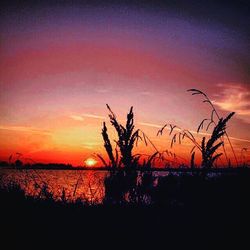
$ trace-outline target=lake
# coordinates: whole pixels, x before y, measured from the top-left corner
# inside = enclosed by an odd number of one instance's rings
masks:
[[[102,201],[105,194],[104,179],[110,173],[107,171],[79,170],[78,171],[72,170],[28,170],[6,169],[0,169],[0,185],[4,186],[14,182],[20,185],[27,195],[35,196],[39,196],[41,192],[41,188],[46,185],[48,191],[53,193],[53,198],[57,201],[61,196],[64,191],[67,199],[67,200],[74,201],[77,199],[83,200],[87,200],[93,203],[99,203]]]
[[[41,190],[46,186],[48,192],[53,193],[53,198],[56,200],[60,200],[64,191],[65,197],[68,201],[74,201],[78,199],[82,201],[86,200],[91,203],[101,203],[105,195],[105,190],[104,181],[105,177],[109,175],[109,171],[89,170],[47,170],[37,169],[39,170],[31,169],[0,169],[0,185],[5,186],[11,183],[15,183],[19,184],[26,194],[32,196],[41,197]],[[154,171],[154,176],[163,176],[168,174],[167,170],[163,172]]]
[[[51,193],[54,200],[61,200],[63,192],[66,200],[69,201],[77,201],[75,200],[87,201],[92,204],[101,203],[105,195],[105,188],[104,183],[105,177],[109,175],[109,171],[99,170],[54,170],[32,169],[4,169],[0,169],[0,186],[6,186],[11,183],[15,183],[20,185],[27,195],[43,198],[45,193],[49,194]],[[153,171],[153,175],[156,177],[155,182],[157,183],[158,179],[157,177],[169,175],[169,171]],[[208,176],[212,177],[221,175],[216,171],[215,173],[211,172]],[[175,170],[174,174],[179,174],[177,170]]]

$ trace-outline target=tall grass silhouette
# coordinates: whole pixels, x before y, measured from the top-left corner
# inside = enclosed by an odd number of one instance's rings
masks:
[[[118,138],[115,142],[116,144],[115,153],[114,153],[109,137],[105,121],[103,124],[102,135],[104,143],[104,147],[107,153],[112,167],[115,168],[122,166],[128,169],[133,167],[137,165],[140,157],[139,155],[133,155],[132,151],[135,145],[139,139],[142,139],[139,134],[139,129],[134,131],[135,126],[134,125],[134,118],[133,107],[131,107],[129,113],[127,114],[127,118],[126,125],[124,126],[118,122],[117,117],[111,109],[107,103],[107,108],[109,111],[109,116],[111,125],[115,128]],[[106,165],[108,165],[104,159],[104,158],[99,155],[98,156],[102,161]],[[120,153],[120,158],[119,156]]]
[[[206,168],[210,168],[214,166],[214,162],[223,154],[221,153],[216,153],[216,150],[220,148],[224,143],[223,141],[219,142],[218,141],[226,132],[226,125],[227,123],[232,117],[235,113],[231,112],[225,119],[221,118],[220,119],[214,128],[211,136],[206,143],[206,137],[203,137],[201,145],[202,159],[202,164],[201,162],[202,167]]]
[[[149,143],[154,148],[155,152],[151,155],[148,156],[147,161],[145,158],[143,166],[147,167],[151,167],[153,162],[156,157],[160,155],[159,151],[153,143],[144,132],[139,129],[135,129],[133,107],[131,107],[128,113],[125,126],[122,125],[118,120],[115,114],[112,110],[108,104],[106,104],[109,114],[110,123],[115,130],[118,138],[114,140],[116,145],[114,150],[111,142],[107,127],[105,122],[103,122],[102,135],[103,140],[105,149],[109,159],[109,163],[107,163],[103,156],[99,154],[96,155],[102,162],[106,167],[110,166],[115,169],[122,167],[126,169],[133,169],[139,166],[139,160],[144,155],[140,154],[133,154],[134,147],[138,145],[138,141],[143,141],[147,147]]]
[[[203,137],[201,142],[198,141],[193,134],[193,133],[186,129],[182,130],[181,128],[176,125],[170,124],[166,124],[158,131],[157,135],[162,135],[164,130],[168,127],[170,131],[168,135],[172,135],[171,144],[171,148],[175,143],[179,142],[179,144],[186,138],[193,143],[193,147],[191,151],[191,158],[190,165],[192,169],[195,165],[195,149],[198,149],[201,153],[202,160],[201,165],[202,168],[207,169],[214,167],[215,163],[222,155],[222,153],[217,153],[218,149],[222,147],[229,166],[230,159],[228,159],[224,145],[224,141],[223,138],[225,134],[229,141],[236,160],[236,165],[238,162],[234,150],[229,137],[226,131],[226,126],[228,122],[236,112],[230,112],[226,118],[219,117],[218,113],[215,108],[211,101],[204,92],[196,89],[189,89],[188,91],[195,95],[199,94],[204,96],[205,100],[202,102],[209,103],[212,108],[211,117],[210,119],[203,119],[199,125],[197,131],[198,134],[204,126],[206,121],[208,121],[208,125],[206,127],[206,132],[212,124],[214,127],[209,139],[207,141],[205,136]],[[215,121],[213,115],[215,114],[219,120]]]
[[[214,115],[215,115],[218,121],[222,118],[219,114],[217,110],[212,102],[208,96],[203,91],[196,89],[188,89],[187,91],[192,93],[192,95],[200,95],[204,97],[203,103],[207,103],[211,108],[211,112],[210,117],[209,119],[203,119],[200,124],[197,131],[198,133],[203,127],[205,122],[208,121],[208,124],[206,128],[206,132],[208,130],[211,124],[214,124],[216,127],[216,123],[214,120]],[[236,154],[230,139],[226,130],[225,129],[225,133],[224,133],[227,139],[231,149],[234,156],[235,162],[238,167],[238,160],[236,156]],[[222,146],[224,153],[228,163],[228,165],[231,165],[230,159],[228,158],[223,142]],[[222,141],[223,141],[223,136],[219,139]]]
[[[139,129],[135,129],[133,107],[131,107],[127,115],[126,123],[124,126],[118,122],[118,118],[107,103],[107,108],[109,112],[109,117],[111,125],[115,129],[117,137],[115,141],[115,149],[113,149],[107,127],[105,122],[103,123],[102,134],[105,149],[109,159],[109,163],[107,163],[103,156],[99,154],[97,155],[101,160],[105,166],[111,166],[111,171],[109,176],[105,178],[104,184],[105,186],[105,198],[104,202],[109,203],[123,204],[128,202],[132,203],[136,202],[137,203],[143,202],[147,199],[145,190],[153,186],[154,178],[152,172],[139,174],[137,170],[139,166],[150,169],[155,159],[160,153],[150,139]],[[144,159],[142,166],[138,163],[143,154],[134,154],[132,149],[137,145],[139,140],[144,142],[146,146],[151,143],[156,152]]]

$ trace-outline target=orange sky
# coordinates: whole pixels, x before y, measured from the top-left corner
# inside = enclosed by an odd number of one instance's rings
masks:
[[[143,130],[160,150],[168,149],[189,160],[191,144],[187,143],[170,149],[170,139],[166,133],[163,137],[156,137],[157,130],[166,123],[174,123],[181,127],[196,131],[200,121],[209,115],[209,109],[198,96],[193,97],[185,91],[189,88],[198,88],[206,92],[211,98],[222,116],[233,110],[236,114],[229,124],[228,130],[238,157],[242,158],[241,149],[250,147],[249,125],[250,121],[250,96],[249,79],[243,63],[247,45],[244,37],[236,36],[234,31],[215,24],[206,24],[173,14],[129,11],[106,9],[77,10],[71,9],[67,12],[62,7],[54,10],[46,9],[42,12],[37,10],[27,16],[22,13],[15,13],[15,18],[10,15],[2,19],[0,74],[0,160],[7,160],[10,155],[19,152],[23,154],[23,158],[29,158],[41,162],[55,162],[70,163],[74,165],[83,165],[86,159],[96,153],[104,154],[101,133],[102,122],[107,118],[106,102],[108,103],[123,123],[129,107],[134,106],[137,127]],[[155,152],[152,147],[145,148],[142,144],[136,151],[149,154]],[[249,159],[249,152],[244,155]]]

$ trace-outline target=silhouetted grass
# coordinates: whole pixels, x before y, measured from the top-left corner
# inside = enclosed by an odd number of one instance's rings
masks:
[[[221,119],[223,119],[219,114],[213,103],[207,95],[208,94],[206,94],[200,90],[196,89],[190,89],[186,91],[193,93],[191,94],[194,95],[200,95],[204,97],[203,103],[207,103],[211,108],[211,111],[210,118],[203,119],[198,127],[197,131],[199,134],[199,132],[203,127],[205,122],[208,122],[206,129],[207,132],[210,126],[210,125],[214,124],[215,127]],[[225,129],[224,132],[232,151],[237,167],[238,165],[238,160],[236,156],[235,151],[232,144],[230,139],[226,131]],[[221,142],[223,142],[222,145],[223,149],[228,165],[232,165],[230,163],[230,159],[228,158],[224,145],[224,138],[222,137],[220,137]],[[214,118],[214,114],[215,115],[218,121],[217,124]],[[230,116],[229,120],[231,118]]]
[[[104,147],[110,160],[110,164],[107,164],[103,157],[99,155],[98,156],[105,165],[106,166],[110,165],[114,168],[125,167],[123,168],[130,169],[138,166],[138,161],[141,155],[133,155],[133,149],[138,140],[142,139],[139,134],[140,130],[138,129],[134,131],[135,126],[134,123],[134,118],[133,107],[131,107],[129,112],[127,115],[127,119],[125,127],[120,123],[119,123],[115,114],[107,104],[109,112],[110,124],[114,127],[117,134],[117,140],[115,140],[116,146],[115,151],[115,155],[110,141],[107,128],[105,122],[103,124],[102,135],[104,143]]]
[[[112,244],[134,246],[134,241],[141,242],[140,246],[151,244],[154,249],[158,243],[162,246],[169,246],[173,244],[176,248],[176,242],[195,242],[200,246],[208,241],[214,246],[215,239],[219,239],[224,244],[232,239],[236,241],[238,246],[248,225],[250,204],[249,196],[250,184],[250,168],[240,168],[228,173],[201,175],[193,173],[171,174],[164,176],[155,176],[150,172],[144,172],[144,178],[140,179],[140,174],[137,175],[138,180],[136,184],[132,183],[133,191],[128,200],[122,195],[127,192],[128,179],[123,175],[119,178],[115,179],[106,195],[103,204],[96,204],[80,200],[67,200],[63,191],[60,199],[54,200],[45,186],[41,195],[35,197],[26,195],[19,185],[12,183],[0,189],[0,198],[2,215],[1,226],[4,231],[2,238],[7,240],[8,249],[12,249],[12,244],[16,244],[17,250],[23,243],[26,249],[30,244],[33,248],[39,241],[39,246],[45,244],[51,246],[53,241],[55,250],[67,244],[69,248],[75,245],[83,246],[90,242],[91,246],[96,245],[96,240],[102,247]],[[120,175],[126,171],[118,171]],[[106,182],[112,180],[108,178]],[[117,190],[113,187],[121,188]]]
[[[204,126],[206,121],[208,121],[208,125],[206,127],[206,132],[212,124],[214,127],[212,132],[207,142],[205,135],[199,143],[193,134],[193,133],[186,129],[182,130],[181,128],[176,125],[170,124],[166,124],[158,131],[157,135],[162,135],[162,134],[166,127],[169,127],[170,129],[169,135],[172,135],[171,144],[171,148],[177,142],[180,144],[186,138],[193,143],[193,147],[191,151],[191,158],[190,165],[192,169],[195,167],[195,149],[198,149],[201,153],[202,160],[201,167],[205,170],[210,169],[214,167],[215,163],[222,155],[222,153],[217,153],[217,150],[222,146],[229,167],[231,166],[230,161],[226,153],[224,145],[224,134],[227,138],[233,152],[237,165],[238,163],[233,147],[226,131],[226,126],[228,122],[232,117],[236,113],[232,112],[225,118],[220,117],[214,106],[211,101],[205,93],[199,90],[195,89],[189,89],[188,91],[192,92],[192,95],[201,95],[205,97],[204,103],[208,103],[212,107],[211,118],[209,119],[203,119],[199,125],[197,131],[198,134]],[[219,120],[215,121],[214,114],[215,114]]]
[[[239,169],[222,173],[211,173],[205,176],[191,172],[187,173],[170,173],[165,176],[158,176],[152,175],[152,172],[140,172],[136,175],[137,181],[136,183],[129,183],[127,182],[136,179],[131,177],[127,179],[124,171],[120,171],[117,173],[124,174],[117,178],[117,175],[110,175],[110,178],[105,179],[105,185],[108,189],[103,203],[92,203],[85,200],[81,200],[77,199],[77,204],[81,203],[88,206],[120,205],[131,204],[152,206],[164,204],[168,206],[184,206],[192,204],[199,206],[199,204],[204,198],[209,202],[220,202],[222,206],[226,198],[230,203],[230,201],[238,203],[235,201],[247,202],[250,200],[249,196],[250,178],[250,168],[239,168]],[[19,201],[23,199],[27,199],[35,201],[62,204],[74,204],[76,201],[67,198],[63,189],[58,200],[57,198],[55,201],[53,192],[48,190],[48,186],[44,185],[37,196],[27,195],[18,183],[10,182],[0,188],[2,197],[13,197],[13,200]],[[122,196],[127,192],[128,188],[127,185],[134,188],[133,193],[134,196],[126,197]],[[108,181],[124,181],[110,185]],[[113,199],[109,201],[110,197],[116,197],[116,204]],[[121,187],[117,190],[112,187]],[[108,192],[113,192],[111,196]],[[224,206],[227,206],[225,202]]]

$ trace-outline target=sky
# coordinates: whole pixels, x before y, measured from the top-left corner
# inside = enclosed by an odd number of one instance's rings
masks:
[[[249,29],[249,6],[246,1],[237,1],[230,3],[219,1],[187,1],[177,1],[173,4],[169,1],[125,1],[108,1],[104,3],[97,1],[38,1],[8,2],[1,5],[0,33],[0,160],[7,160],[11,154],[21,153],[23,158],[39,162],[59,162],[82,166],[85,160],[98,152],[106,157],[103,147],[101,131],[103,121],[108,122],[107,102],[123,123],[130,106],[134,107],[136,127],[145,132],[159,150],[168,150],[189,161],[191,144],[187,141],[170,149],[171,138],[166,131],[161,137],[156,136],[158,130],[166,123],[175,124],[182,128],[195,132],[201,120],[210,116],[211,109],[202,100],[201,96],[193,96],[185,90],[192,88],[200,89],[209,96],[222,118],[232,111],[237,112],[228,125],[228,132],[239,161],[245,159],[249,159],[250,143],[249,127],[250,123],[250,82]],[[135,152],[150,154],[154,152],[154,148],[140,144]],[[115,139],[114,130],[109,126],[111,137]],[[226,145],[229,156],[233,159],[230,147]],[[248,147],[248,153],[241,150]],[[200,140],[201,135],[194,135]]]

